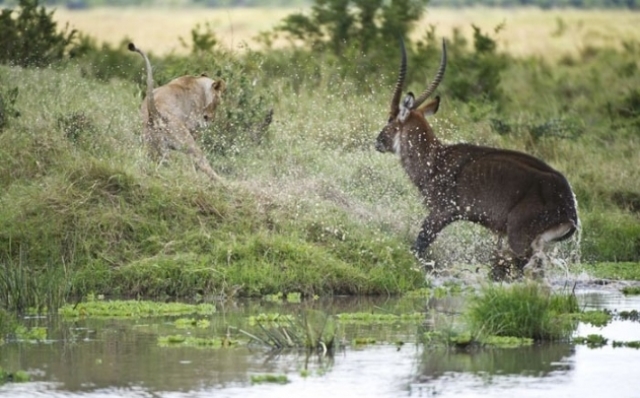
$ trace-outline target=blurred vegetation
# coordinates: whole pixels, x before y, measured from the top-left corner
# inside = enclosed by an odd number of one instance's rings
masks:
[[[57,43],[56,37],[70,38],[61,57],[31,62],[16,67],[25,52],[15,52],[17,59],[5,59],[0,69],[0,305],[10,309],[57,308],[71,297],[93,293],[143,296],[200,297],[204,295],[251,296],[294,291],[304,294],[394,294],[425,286],[424,274],[408,249],[426,212],[396,159],[373,151],[374,134],[384,125],[399,60],[398,36],[412,29],[413,16],[392,12],[397,5],[423,2],[350,2],[349,12],[377,5],[375,23],[365,29],[356,21],[364,15],[329,12],[338,2],[321,0],[306,22],[309,27],[286,48],[270,48],[269,35],[294,34],[290,17],[276,30],[262,36],[263,49],[237,53],[222,49],[208,25],[195,26],[190,38],[182,40],[191,50],[189,55],[150,56],[157,86],[181,75],[206,73],[227,81],[227,91],[212,127],[199,138],[214,168],[231,182],[227,187],[213,187],[195,171],[187,157],[176,152],[165,167],[150,163],[141,144],[139,110],[145,89],[143,62],[124,47],[101,44],[84,35],[64,36],[49,23],[33,24],[31,20],[52,19],[34,3],[17,9],[10,15],[29,17],[24,26],[42,26],[42,43]],[[582,224],[582,261],[640,261],[640,97],[639,42],[624,42],[620,49],[585,47],[580,54],[551,61],[538,58],[515,58],[496,49],[499,27],[487,33],[475,27],[471,43],[455,32],[446,38],[450,64],[439,92],[443,99],[440,112],[432,120],[437,134],[446,142],[464,141],[525,151],[539,157],[566,174],[576,192]],[[433,250],[452,262],[477,264],[483,270],[493,243],[485,230],[461,222],[444,230]],[[439,33],[432,27],[418,40],[405,39],[409,56],[407,91],[421,91],[438,65],[441,49]],[[347,29],[333,29],[344,18],[350,22]],[[401,27],[389,37],[388,26]]]
[[[44,6],[39,6],[39,0],[18,0],[19,11],[15,12],[13,8],[5,8],[0,11],[0,63],[21,66],[34,66],[43,67],[62,59],[66,51],[73,41],[76,31],[74,30],[68,31],[68,27],[62,31],[58,31],[57,23],[52,18],[54,11],[47,11]]]
[[[305,0],[179,0],[66,0],[47,0],[46,5],[65,6],[70,9],[84,9],[92,7],[109,6],[117,7],[122,6],[182,6],[187,5],[205,7],[284,7],[307,6],[314,4],[321,3],[321,1]],[[636,9],[640,8],[640,0],[429,0],[430,5],[440,7],[465,7],[474,6],[503,7],[508,8],[522,6],[533,6],[545,9],[554,8],[621,8]],[[19,0],[0,0],[0,5],[4,4],[10,6],[15,5]],[[360,0],[359,4],[372,3],[381,3],[381,0]]]

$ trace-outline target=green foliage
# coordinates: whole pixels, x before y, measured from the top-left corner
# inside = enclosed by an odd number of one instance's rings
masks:
[[[78,42],[70,51],[71,58],[70,64],[78,66],[83,76],[89,78],[94,78],[103,81],[108,81],[112,79],[117,78],[133,81],[141,75],[141,71],[144,71],[144,64],[140,62],[140,56],[134,56],[127,48],[127,44],[132,41],[126,37],[121,40],[119,45],[113,46],[107,43],[100,44],[93,38],[87,35],[80,33],[78,37]],[[153,66],[156,60],[152,54],[148,54]],[[144,88],[140,90],[144,93]],[[156,85],[158,81],[156,78]]]
[[[162,347],[189,347],[213,349],[229,348],[236,346],[239,342],[225,338],[204,338],[192,336],[178,335],[171,335],[169,336],[162,336],[158,337],[158,345]]]
[[[53,18],[54,11],[47,11],[45,7],[39,5],[39,0],[19,0],[19,9],[3,8],[0,13],[0,63],[26,67],[30,66],[37,67],[47,66],[63,58],[68,48],[73,42],[76,31],[68,32],[68,28],[61,32],[57,32],[57,24]]]
[[[203,24],[205,25],[197,24],[191,31],[191,53],[195,54],[212,52],[218,43],[218,40],[215,34],[213,25],[210,21]],[[189,48],[190,46],[182,36],[180,39],[181,43],[184,47]]]
[[[311,15],[307,16],[301,13],[295,13],[285,18],[277,30],[286,34],[292,39],[301,40],[311,48],[317,50],[329,49],[335,55],[344,55],[348,48],[356,44],[363,55],[369,53],[377,46],[387,43],[394,38],[406,38],[413,24],[420,19],[425,10],[426,0],[394,0],[387,2],[379,0],[370,1],[356,0],[316,0],[312,8]]]
[[[16,317],[14,314],[7,312],[4,308],[0,307],[0,346],[4,340],[4,336],[9,333],[13,333],[18,324],[17,323]]]
[[[504,95],[501,83],[501,76],[508,65],[508,59],[503,55],[498,53],[495,39],[480,30],[480,28],[474,25],[473,44],[473,51],[467,51],[467,41],[461,35],[459,31],[455,29],[453,39],[449,47],[450,58],[456,61],[451,62],[445,82],[446,92],[454,98],[463,102],[478,101],[491,101],[499,104]],[[494,34],[498,34],[504,26],[500,25],[495,28]],[[435,45],[431,39],[426,47]]]
[[[581,216],[585,232],[582,243],[583,257],[584,261],[592,261],[600,258],[618,262],[633,261],[637,262],[640,261],[640,223],[635,215],[624,212],[613,210],[615,211],[603,212],[595,211]]]
[[[607,325],[611,321],[613,317],[609,311],[603,310],[597,311],[589,311],[583,312],[576,314],[572,314],[571,317],[580,321],[597,327],[603,327]]]
[[[8,310],[22,313],[30,309],[40,312],[57,308],[66,302],[71,290],[70,281],[65,269],[46,266],[40,269],[26,266],[22,259],[25,253],[18,250],[16,260],[9,258],[0,259],[0,305]]]
[[[601,335],[595,334],[591,334],[585,337],[581,336],[574,337],[573,340],[574,344],[580,344],[585,345],[590,348],[599,348],[607,345],[608,340]]]
[[[534,344],[534,340],[530,338],[517,337],[505,336],[487,336],[482,338],[481,343],[485,346],[489,347],[502,348],[516,348],[526,346],[530,346]]]
[[[634,262],[602,262],[600,263],[593,263],[583,264],[582,267],[590,274],[597,278],[640,281],[640,263]]]
[[[263,374],[261,375],[251,375],[251,381],[253,384],[268,383],[281,384],[285,384],[289,382],[288,376],[284,375]]]
[[[549,289],[535,283],[524,283],[509,286],[489,285],[482,289],[482,294],[471,298],[467,314],[470,328],[480,334],[487,335],[522,337],[531,338],[535,340],[562,340],[568,338],[576,325],[562,315],[579,312],[577,300],[574,294],[560,293],[551,293]]]
[[[625,295],[640,295],[640,286],[626,286],[622,289],[622,293]]]
[[[640,321],[640,314],[637,310],[625,311],[620,311],[618,314],[618,318],[622,320],[639,321]]]
[[[611,343],[613,348],[625,347],[637,349],[640,349],[640,341],[626,341],[628,342],[616,341],[615,340]]]
[[[19,116],[20,114],[15,105],[18,95],[19,91],[17,87],[11,88],[6,87],[4,82],[0,82],[0,104],[0,134],[9,124],[11,119]]]
[[[423,322],[425,315],[424,313],[414,313],[395,315],[397,314],[383,313],[371,313],[367,312],[365,313],[344,313],[336,315],[337,320],[342,323],[369,324],[383,324],[390,323],[411,322],[409,323],[418,322]]]
[[[413,26],[423,15],[427,0],[394,0],[386,2],[379,0],[315,0],[310,15],[295,13],[285,18],[276,30],[276,34],[283,34],[293,42],[301,40],[313,53],[333,55],[332,59],[338,63],[340,76],[348,76],[360,81],[366,87],[366,77],[373,74],[389,76],[391,71],[397,70],[398,38],[406,39]],[[381,73],[381,67],[386,72]]]
[[[326,354],[335,352],[338,342],[336,338],[337,326],[334,317],[327,314],[322,311],[312,310],[306,310],[297,316],[274,314],[260,314],[249,319],[249,325],[253,327],[260,327],[251,333],[244,330],[238,331],[247,336],[254,342],[275,350],[290,349],[316,351]]]
[[[61,307],[58,312],[65,317],[117,318],[122,317],[134,317],[132,318],[159,316],[180,315],[194,314],[203,315],[211,314],[215,312],[215,307],[210,304],[200,304],[196,305],[183,303],[167,303],[147,301],[121,300],[107,301],[90,301],[73,304],[68,304]]]
[[[20,383],[27,382],[31,380],[30,376],[27,372],[20,370],[13,372],[14,373],[5,371],[1,366],[0,368],[0,385],[1,385],[7,382]]]

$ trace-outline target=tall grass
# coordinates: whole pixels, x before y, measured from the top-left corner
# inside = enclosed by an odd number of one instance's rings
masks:
[[[497,285],[488,285],[483,288],[481,294],[472,298],[468,308],[467,317],[471,330],[482,335],[492,335],[531,338],[535,340],[553,341],[567,339],[576,327],[569,318],[563,315],[579,312],[579,308],[576,297],[571,293],[554,293],[548,288],[536,283],[523,283],[509,286]]]

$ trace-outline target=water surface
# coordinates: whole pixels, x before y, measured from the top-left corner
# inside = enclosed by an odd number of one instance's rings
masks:
[[[141,319],[91,319],[65,320],[57,317],[27,318],[25,324],[48,327],[48,340],[44,342],[8,342],[0,348],[0,366],[8,370],[24,369],[30,373],[33,382],[0,385],[0,396],[19,397],[302,397],[306,396],[323,397],[350,396],[375,397],[598,397],[612,395],[616,397],[640,397],[640,380],[637,375],[640,364],[640,350],[608,346],[596,349],[568,344],[546,344],[516,349],[488,349],[469,352],[435,349],[416,343],[416,337],[426,326],[415,323],[375,325],[344,325],[338,335],[344,344],[332,357],[294,353],[272,353],[258,346],[216,349],[160,347],[157,336],[186,332],[173,326],[174,317]],[[455,314],[457,299],[425,300],[410,304],[403,300],[337,299],[306,304],[276,304],[260,302],[241,302],[221,306],[216,314],[207,317],[212,323],[206,330],[189,330],[195,335],[222,335],[230,331],[229,325],[246,327],[246,315],[263,312],[298,313],[304,305],[332,313],[370,311],[407,312],[412,307],[425,311],[430,307]],[[585,290],[578,297],[587,309],[640,310],[640,296],[625,297],[614,289]],[[625,341],[640,340],[640,322],[614,321],[602,328],[579,324],[576,335],[599,334],[611,340]],[[287,374],[288,384],[251,384],[251,375],[268,374]],[[359,347],[349,344],[355,336],[375,338],[379,343]]]

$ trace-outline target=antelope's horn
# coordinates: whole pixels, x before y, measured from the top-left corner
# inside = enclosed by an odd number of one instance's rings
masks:
[[[390,115],[390,119],[394,118],[398,115],[399,111],[399,106],[400,96],[401,96],[407,69],[407,58],[406,51],[403,39],[401,36],[400,40],[401,54],[401,61],[398,78],[396,84],[391,102]]]
[[[444,38],[442,41],[442,54],[439,68],[434,79],[425,91],[416,98],[414,105],[412,109],[416,109],[418,107],[428,98],[433,94],[442,80],[443,79],[446,67],[447,59],[446,46]]]

